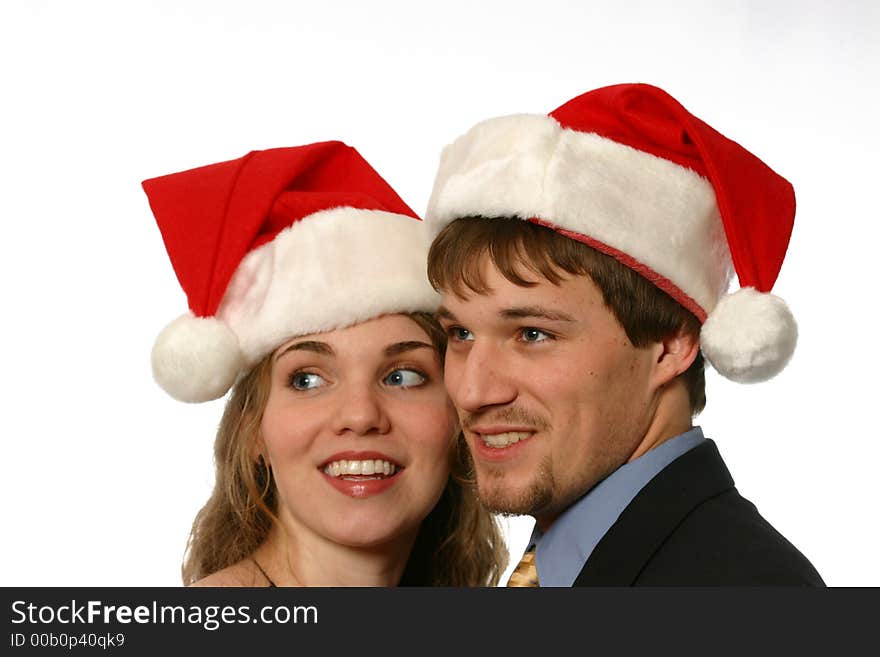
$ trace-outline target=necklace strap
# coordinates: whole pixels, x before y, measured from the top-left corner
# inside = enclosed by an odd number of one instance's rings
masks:
[[[254,564],[266,580],[267,580],[270,587],[276,587],[276,585],[273,581],[267,574],[264,569],[260,566],[259,562],[251,555],[250,559]]]

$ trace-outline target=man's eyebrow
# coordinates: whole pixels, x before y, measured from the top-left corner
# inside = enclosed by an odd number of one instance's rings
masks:
[[[386,347],[384,351],[385,357],[390,358],[413,350],[426,348],[430,350],[434,349],[433,345],[418,341],[405,341],[392,344]]]
[[[541,318],[553,321],[574,322],[575,318],[561,311],[553,310],[540,306],[522,306],[503,309],[499,313],[501,317],[506,319]]]
[[[457,319],[451,311],[446,307],[441,305],[437,310],[435,314],[438,319],[442,319],[452,321],[456,321]]]
[[[291,351],[310,351],[318,354],[330,356],[334,355],[333,349],[327,344],[323,342],[310,340],[295,343],[290,345],[277,355],[275,359],[276,361],[285,354]]]

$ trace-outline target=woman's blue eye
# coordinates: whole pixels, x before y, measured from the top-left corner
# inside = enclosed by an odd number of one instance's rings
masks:
[[[297,390],[308,390],[317,388],[324,384],[325,380],[317,374],[306,372],[296,372],[290,376],[290,386]]]
[[[542,342],[550,338],[549,334],[537,328],[528,327],[521,330],[522,341],[536,343],[534,342]]]
[[[452,339],[456,341],[469,341],[473,340],[473,336],[470,331],[464,328],[458,326],[454,326],[449,329],[449,334]]]
[[[382,383],[387,385],[407,388],[420,385],[426,381],[426,377],[417,371],[408,369],[396,369],[386,376]]]

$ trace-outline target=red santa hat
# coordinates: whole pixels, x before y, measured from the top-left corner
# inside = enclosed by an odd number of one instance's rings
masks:
[[[425,265],[427,246],[423,223],[355,149],[335,141],[303,146],[254,151],[241,158],[147,180],[142,182],[179,281],[187,296],[190,312],[170,323],[158,336],[151,354],[154,378],[171,396],[181,401],[200,402],[222,397],[238,377],[290,337],[349,326],[387,313],[435,310],[439,299],[426,278]]]
[[[513,216],[547,226],[610,255],[653,282],[702,321],[701,346],[707,359],[720,374],[739,383],[766,380],[782,370],[792,355],[797,337],[797,325],[783,300],[770,294],[787,250],[795,212],[794,188],[754,155],[701,121],[663,90],[646,84],[621,84],[587,92],[545,115],[518,115],[485,120],[444,149],[425,221],[433,234],[458,217],[478,215],[489,217]],[[738,276],[740,290],[727,294],[733,269]]]

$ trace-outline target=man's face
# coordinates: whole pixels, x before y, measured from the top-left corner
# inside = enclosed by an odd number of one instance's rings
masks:
[[[445,384],[458,411],[465,436],[473,457],[481,501],[492,511],[531,515],[548,522],[632,456],[649,427],[653,410],[652,362],[656,357],[656,349],[634,347],[609,309],[605,305],[600,291],[587,276],[568,276],[558,285],[528,273],[525,277],[538,282],[532,287],[521,287],[505,279],[486,256],[482,267],[490,291],[483,295],[472,293],[465,298],[446,292],[439,316],[449,336],[445,368]]]

